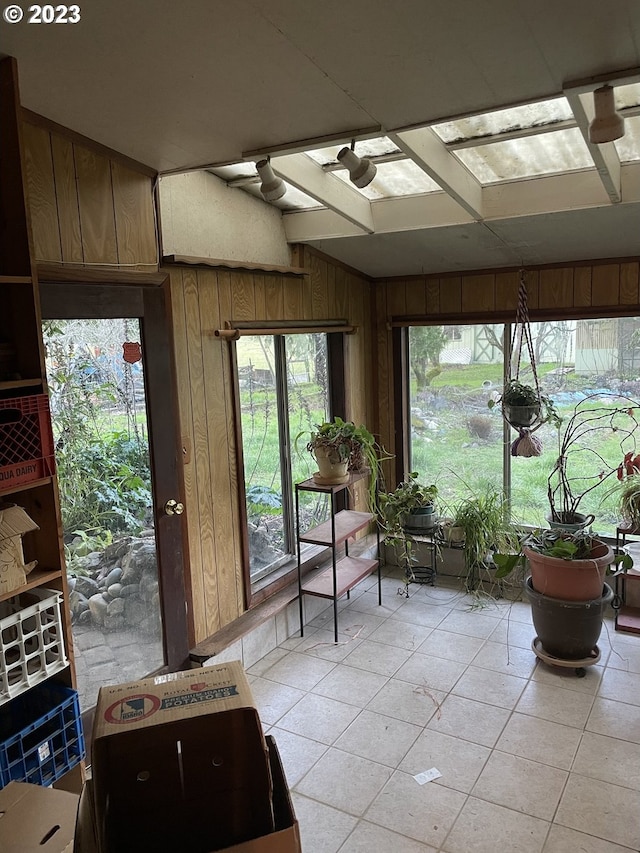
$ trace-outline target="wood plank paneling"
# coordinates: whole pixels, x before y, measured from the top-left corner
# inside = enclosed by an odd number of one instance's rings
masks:
[[[252,321],[256,319],[255,298],[252,273],[230,272],[232,308],[232,317],[233,321]]]
[[[255,319],[262,319],[266,318],[267,307],[266,304],[266,294],[265,275],[256,273],[254,273],[253,276]]]
[[[440,297],[440,312],[447,314],[459,314],[462,310],[462,280],[460,276],[455,277],[447,277],[439,279]]]
[[[406,300],[406,282],[401,279],[394,279],[386,282],[387,298],[387,309],[389,317],[404,316],[408,314]]]
[[[426,285],[426,311],[428,315],[436,315],[440,313],[440,283],[439,279],[428,279]]]
[[[564,267],[563,268],[541,269],[539,280],[539,308],[544,309],[550,309],[567,308],[573,306],[573,267]]]
[[[345,270],[342,266],[338,266],[335,270],[335,310],[337,319],[343,319],[348,317],[348,309],[349,301],[347,279],[347,274]]]
[[[620,304],[629,305],[635,305],[639,307],[640,297],[639,291],[640,279],[640,262],[631,262],[620,264]]]
[[[515,319],[517,309],[520,274],[516,271],[495,274],[495,310],[500,311],[512,311]],[[529,286],[527,286],[527,298],[529,302]]]
[[[290,321],[304,319],[311,313],[310,301],[311,287],[309,276],[305,276],[303,280],[297,279],[288,279],[283,282],[283,311],[282,320]],[[304,310],[305,299],[308,306],[308,311]]]
[[[152,184],[148,176],[137,173],[115,161],[111,161],[111,169],[117,243],[118,263],[129,265],[153,265],[157,263],[157,245],[152,188]]]
[[[118,260],[110,161],[90,150],[74,146],[74,151],[81,229],[85,263],[98,263],[117,264]]]
[[[596,306],[615,305],[619,304],[620,290],[620,264],[597,264],[592,267],[592,305]]]
[[[586,307],[592,305],[592,268],[588,266],[586,267],[579,267],[574,270],[574,305],[582,307]]]
[[[463,312],[473,313],[489,311],[494,311],[496,306],[495,293],[495,274],[487,274],[485,275],[470,275],[465,277],[464,287],[462,291],[461,303]]]
[[[427,298],[425,280],[410,280],[406,282],[405,290],[406,302],[406,310],[408,315],[415,316],[424,316],[427,311]]]
[[[56,199],[56,194],[50,133],[46,130],[28,124],[23,126],[23,142],[25,149],[25,160],[28,200],[34,243],[35,259],[60,263],[62,256]]]
[[[63,262],[77,264],[84,260],[78,201],[74,154],[72,144],[67,140],[55,134],[51,136],[56,193],[57,211],[59,226]]]
[[[311,257],[311,274],[310,278],[311,282],[311,319],[326,319],[328,312],[328,294],[327,290],[328,274],[328,266],[325,260],[314,254]]]
[[[264,315],[266,319],[273,320],[282,319],[284,312],[284,290],[280,277],[273,275],[269,275],[265,277],[265,294],[266,306]],[[256,319],[262,319],[258,314]]]

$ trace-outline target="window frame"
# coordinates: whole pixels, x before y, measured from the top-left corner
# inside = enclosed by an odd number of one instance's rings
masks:
[[[229,346],[236,464],[237,468],[237,488],[240,535],[240,548],[245,609],[249,610],[297,581],[297,558],[295,552],[265,576],[256,580],[251,579],[243,447],[237,350],[235,340],[229,339]],[[246,328],[245,334],[270,334],[282,337],[295,334],[326,333],[327,353],[328,409],[330,418],[339,417],[346,418],[346,346],[345,321],[328,320],[315,322],[307,327],[300,322],[274,325],[267,323],[248,323],[244,326],[237,324],[237,328]],[[311,549],[301,564],[303,574],[316,567],[319,561],[328,550],[324,548]],[[291,521],[295,530],[295,509]],[[345,508],[345,500],[342,496],[343,503],[337,508]],[[282,414],[279,407],[278,416]]]

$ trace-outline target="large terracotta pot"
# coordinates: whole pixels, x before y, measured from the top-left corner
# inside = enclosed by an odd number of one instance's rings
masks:
[[[523,549],[530,566],[533,588],[542,595],[567,601],[589,601],[601,597],[607,567],[613,562],[614,554],[610,546],[599,540],[594,540],[591,558],[578,560],[568,560],[543,555],[527,547]]]

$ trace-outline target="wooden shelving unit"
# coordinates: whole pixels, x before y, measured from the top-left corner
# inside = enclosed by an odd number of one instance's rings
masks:
[[[39,294],[25,182],[25,166],[16,62],[11,58],[0,60],[0,119],[3,129],[3,143],[0,156],[0,291],[2,298],[0,317],[0,402],[7,413],[15,407],[13,401],[34,403],[34,395],[47,395],[47,387]],[[0,461],[0,504],[20,506],[38,526],[37,530],[27,533],[23,542],[25,562],[38,561],[20,588],[0,593],[0,604],[26,592],[46,588],[63,594],[60,609],[65,663],[50,676],[46,669],[42,685],[53,682],[65,688],[75,688],[72,642],[60,510],[56,476],[51,474],[53,466],[47,468],[47,475],[31,481],[22,469],[30,464],[34,452],[31,436],[38,433],[43,448],[42,426],[50,427],[47,407],[29,426],[30,432],[14,442],[7,419],[0,421],[4,427],[3,439],[5,452]],[[80,747],[75,765],[69,759],[56,777],[55,786],[79,792],[83,781]],[[25,688],[7,700],[5,707],[27,698],[32,688],[27,681]],[[49,448],[40,458],[52,459],[53,448]]]
[[[374,518],[372,513],[350,510],[336,510],[336,498],[352,484],[366,475],[353,475],[347,483],[336,485],[319,485],[312,479],[296,484],[295,491],[300,624],[301,636],[304,632],[304,594],[333,600],[334,615],[334,641],[338,643],[338,600],[349,593],[351,589],[378,568],[378,602],[382,605],[381,568],[379,554],[379,534],[376,526],[377,545],[376,559],[349,556],[349,542],[356,534],[370,525]],[[300,509],[299,492],[314,492],[327,494],[330,502],[330,519],[302,533],[300,529]],[[302,578],[301,543],[325,546],[331,550],[331,565],[312,572]]]
[[[621,602],[620,607],[615,610],[615,630],[622,632],[640,634],[640,606],[630,605],[627,600],[629,595],[629,585],[633,585],[637,591],[637,597],[640,602],[640,574],[637,566],[628,571],[623,571],[615,577],[615,591]],[[616,552],[619,553],[627,543],[627,536],[640,537],[640,528],[624,523],[616,527]]]

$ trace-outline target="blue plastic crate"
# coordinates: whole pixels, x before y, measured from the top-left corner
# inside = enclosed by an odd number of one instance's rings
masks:
[[[54,682],[46,682],[35,686],[3,706],[0,712],[0,790],[13,780],[48,786],[57,780],[82,760],[85,754],[85,747],[77,691]]]

